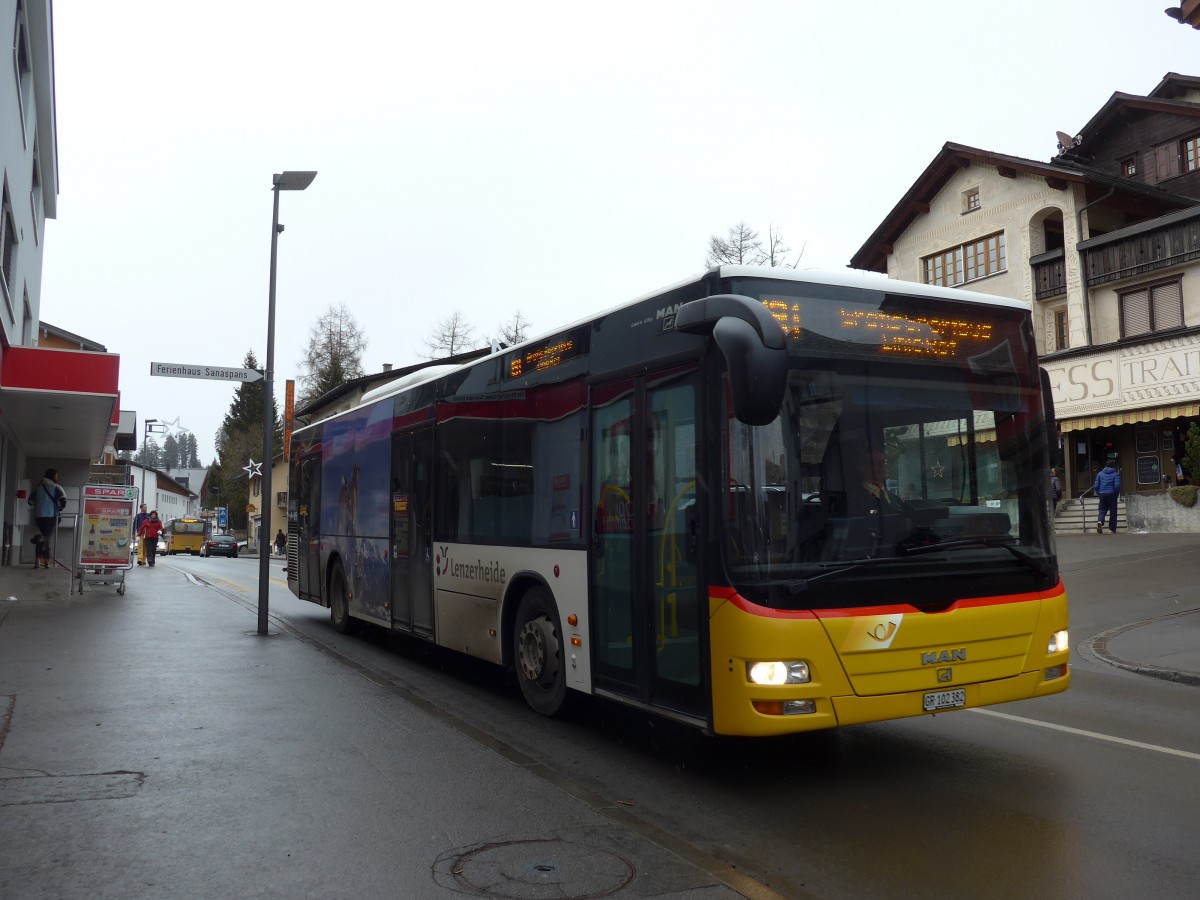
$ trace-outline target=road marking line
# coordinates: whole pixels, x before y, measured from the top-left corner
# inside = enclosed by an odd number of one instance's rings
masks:
[[[972,709],[968,711],[982,715],[994,717],[1080,736],[1089,737],[1108,742],[1180,757],[1200,762],[1200,753],[1185,751],[1075,728],[986,709]]]

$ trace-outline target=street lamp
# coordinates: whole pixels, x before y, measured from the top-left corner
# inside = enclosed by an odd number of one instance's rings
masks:
[[[286,171],[281,174],[273,174],[273,215],[271,236],[267,344],[263,404],[263,454],[264,468],[261,480],[262,494],[262,511],[258,536],[259,574],[258,635],[268,635],[270,553],[265,551],[271,538],[271,490],[272,444],[274,420],[273,381],[277,251],[278,236],[284,229],[279,223],[279,195],[281,191],[303,191],[310,185],[317,175],[317,171]]]
[[[145,495],[146,477],[146,447],[150,433],[159,433],[167,431],[167,425],[159,422],[156,418],[151,418],[144,421],[143,457],[142,470],[141,502],[146,503]]]

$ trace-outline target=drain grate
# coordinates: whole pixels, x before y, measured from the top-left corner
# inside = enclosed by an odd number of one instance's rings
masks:
[[[514,900],[561,900],[565,898],[584,900],[609,896],[627,886],[635,875],[635,868],[622,857],[601,849],[558,839],[534,839],[491,843],[463,850],[451,851],[439,859],[434,869],[435,879],[444,886],[492,897]]]

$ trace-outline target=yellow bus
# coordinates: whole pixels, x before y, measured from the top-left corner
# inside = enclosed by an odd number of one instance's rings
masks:
[[[553,716],[577,693],[645,709],[716,734],[766,736],[972,708],[1061,692],[1069,687],[1068,605],[1055,554],[1049,476],[1055,433],[1048,381],[1039,369],[1029,308],[1015,300],[881,278],[724,266],[553,333],[456,367],[431,366],[367,393],[358,406],[295,431],[288,496],[288,585],[297,596],[329,608],[333,627],[343,632],[357,622],[402,632],[509,668],[532,709]]]
[[[165,527],[163,536],[166,543],[168,554],[185,553],[199,555],[204,543],[207,531],[207,523],[204,519],[190,517],[172,519]]]

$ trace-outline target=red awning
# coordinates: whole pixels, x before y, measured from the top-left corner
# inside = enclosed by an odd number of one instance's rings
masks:
[[[52,348],[10,347],[4,349],[0,365],[0,413],[25,455],[38,458],[97,460],[114,434],[119,418],[119,355]]]

